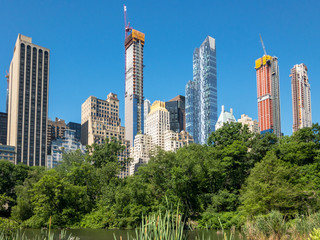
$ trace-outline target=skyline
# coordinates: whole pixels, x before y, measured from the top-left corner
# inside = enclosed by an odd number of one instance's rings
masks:
[[[116,3],[115,2],[93,5],[89,9],[81,1],[72,13],[72,4],[66,3],[50,3],[41,3],[36,5],[34,0],[30,6],[22,2],[18,12],[4,13],[0,18],[0,26],[7,34],[0,41],[0,111],[5,112],[6,89],[5,72],[9,67],[16,38],[19,33],[33,38],[35,44],[49,48],[51,52],[49,90],[49,116],[52,120],[56,117],[66,120],[80,123],[81,115],[81,104],[91,95],[105,100],[109,92],[117,93],[120,101],[120,117],[124,127],[124,36],[123,3],[127,5],[128,15],[131,26],[146,34],[146,43],[144,51],[144,93],[145,99],[167,101],[180,94],[185,96],[184,88],[187,82],[192,79],[192,55],[195,48],[199,46],[208,34],[216,39],[217,51],[218,115],[221,111],[221,104],[233,109],[237,120],[243,113],[257,120],[257,97],[254,61],[263,55],[259,34],[260,32],[269,55],[277,56],[279,60],[280,82],[281,127],[285,135],[292,135],[292,107],[290,69],[296,64],[304,63],[308,68],[311,90],[312,122],[320,122],[320,112],[316,108],[320,98],[317,93],[320,89],[320,83],[316,81],[320,76],[319,61],[316,57],[319,53],[320,32],[317,24],[320,19],[316,14],[320,6],[317,1],[309,1],[310,5],[297,5],[298,1],[287,1],[265,5],[259,3],[251,8],[249,1],[245,4],[219,3],[212,4],[205,0],[202,6],[188,2],[182,5],[165,1],[166,5],[154,2],[152,6],[144,1]],[[50,8],[46,16],[34,17],[21,21],[26,15],[18,13],[21,9],[35,7],[35,12],[46,6]],[[268,26],[262,26],[260,16],[265,16],[274,6],[278,6],[271,19],[267,18]],[[14,1],[5,4],[4,8],[13,8]],[[209,12],[210,7],[214,7],[213,14],[209,17],[205,14]],[[193,10],[201,9],[204,14],[196,15]],[[299,16],[296,21],[289,13],[295,13]],[[243,16],[238,13],[239,6],[243,7]],[[214,19],[212,26],[206,22],[210,18]],[[156,13],[152,10],[152,20],[149,9],[157,9]],[[253,24],[251,19],[256,19],[260,23]],[[297,32],[304,37],[296,38]],[[52,13],[58,9],[60,13]],[[255,29],[258,24],[261,29]],[[234,14],[232,19],[227,18]],[[147,6],[141,11],[143,5]],[[50,22],[55,19],[57,23]]]

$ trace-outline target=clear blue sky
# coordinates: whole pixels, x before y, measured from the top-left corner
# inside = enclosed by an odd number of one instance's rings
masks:
[[[320,0],[274,0],[264,1],[256,0],[234,1],[208,0],[186,0],[182,1],[168,0],[157,1],[147,0],[68,1],[64,0],[27,1],[19,0],[3,0],[0,4],[1,13],[0,18],[0,111],[5,111],[5,98],[6,88],[5,73],[9,67],[18,33],[32,37],[34,43],[51,49],[49,96],[49,117],[53,118],[58,117],[70,121],[81,122],[81,104],[91,95],[105,99],[109,92],[117,93],[120,100],[120,113],[123,125],[124,121],[124,31],[123,2],[127,5],[129,21],[134,28],[147,34],[144,52],[144,96],[152,101],[157,100],[167,101],[179,94],[185,95],[185,85],[192,77],[192,55],[195,47],[199,47],[208,34],[216,39],[218,87],[218,115],[223,103],[227,109],[233,107],[236,119],[244,112],[257,120],[256,80],[254,61],[264,54],[258,37],[261,32],[268,54],[279,57],[280,77],[281,119],[282,131],[286,134],[292,134],[292,114],[290,70],[294,64],[305,63],[308,67],[312,98],[313,122],[320,122],[320,94],[320,19]]]

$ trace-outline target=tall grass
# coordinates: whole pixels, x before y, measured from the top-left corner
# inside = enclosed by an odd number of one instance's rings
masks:
[[[285,240],[289,239],[296,240],[314,240],[317,239],[317,231],[320,227],[320,213],[304,216],[297,216],[294,220],[286,221],[286,219],[279,211],[273,211],[266,215],[260,215],[246,222],[242,230],[246,238],[250,240]]]

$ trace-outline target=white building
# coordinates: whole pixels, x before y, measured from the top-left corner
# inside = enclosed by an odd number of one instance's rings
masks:
[[[167,151],[176,151],[180,148],[190,144],[194,142],[194,140],[192,136],[187,132],[186,131],[182,131],[179,133],[177,133],[171,130],[165,132],[164,140],[165,144],[164,150]]]
[[[215,126],[215,130],[217,130],[222,127],[226,123],[236,122],[236,120],[233,114],[233,110],[231,107],[230,112],[225,111],[224,105],[222,105],[222,110],[217,122]]]
[[[140,165],[148,163],[150,157],[149,155],[152,148],[152,137],[148,135],[142,134],[138,134],[135,138],[134,143],[134,147],[131,148],[131,153],[130,157],[131,157],[133,161],[131,162],[130,169],[130,175],[133,175],[137,170],[137,169]]]
[[[175,151],[180,148],[184,146],[194,142],[192,136],[184,131],[179,132],[181,133],[176,133],[170,129],[170,115],[169,111],[165,107],[165,102],[155,101],[150,108],[150,111],[146,118],[145,124],[145,134],[138,134],[135,136],[134,145],[131,149],[131,155],[130,155],[133,160],[130,167],[130,175],[134,174],[137,170],[140,165],[148,163],[152,150],[155,150],[157,146],[166,151]]]
[[[258,121],[256,120],[252,120],[252,118],[251,118],[247,115],[246,114],[242,114],[240,119],[238,119],[238,122],[243,124],[241,125],[247,125],[250,131],[254,133],[260,133]]]
[[[164,149],[164,135],[165,131],[170,130],[170,115],[169,111],[165,108],[165,102],[157,101],[155,101],[152,105],[150,109],[150,111],[146,119],[146,125],[145,134],[146,134],[152,137],[152,143],[157,146],[162,147],[160,148]]]
[[[63,138],[59,138],[51,142],[51,155],[47,155],[47,167],[49,168],[53,168],[59,164],[60,164],[63,159],[63,153],[66,153],[74,151],[80,149],[82,153],[85,153],[85,146],[84,146],[75,138],[76,130],[66,129],[64,133],[64,137]]]

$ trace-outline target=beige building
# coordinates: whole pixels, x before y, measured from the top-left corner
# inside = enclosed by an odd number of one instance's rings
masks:
[[[192,136],[184,131],[179,132],[181,133],[176,133],[170,129],[170,115],[169,111],[165,107],[165,102],[155,101],[150,108],[150,113],[146,116],[145,129],[145,134],[139,134],[135,136],[134,145],[131,149],[131,157],[133,160],[130,167],[130,175],[134,174],[137,170],[140,165],[148,163],[151,153],[158,147],[166,151],[175,151],[180,148],[184,146],[194,142]]]
[[[184,130],[179,133],[177,133],[171,130],[167,131],[166,130],[164,137],[165,143],[164,150],[167,151],[176,151],[180,148],[190,144],[195,142],[193,138],[188,132],[184,131]]]
[[[130,175],[133,175],[137,170],[140,165],[148,163],[148,162],[150,158],[150,153],[153,147],[152,141],[152,137],[148,135],[142,134],[137,134],[134,141],[134,147],[131,148],[131,154],[130,156],[132,160],[130,167]]]
[[[113,93],[109,93],[106,100],[99,99],[91,95],[82,105],[81,110],[81,143],[84,145],[91,145],[94,143],[103,144],[106,138],[114,138],[122,142],[126,147],[125,151],[119,155],[119,162],[129,157],[130,145],[129,141],[124,139],[125,127],[121,126],[121,121],[119,117],[119,101],[117,95]],[[129,173],[129,166],[127,163],[126,169],[122,171],[120,177],[126,177]]]
[[[241,125],[247,125],[250,131],[254,133],[260,133],[258,121],[257,123],[257,120],[251,120],[253,119],[247,116],[249,115],[243,114],[242,114],[240,119],[238,119],[238,122],[243,124]]]
[[[160,148],[164,149],[164,135],[165,131],[170,130],[170,115],[169,111],[165,108],[165,102],[157,101],[155,101],[150,108],[150,111],[146,119],[146,125],[145,134],[151,136],[152,138],[152,143],[157,146],[162,147]]]
[[[49,68],[50,50],[32,43],[32,38],[19,34],[15,46],[12,60],[10,65],[9,76],[8,122],[7,145],[16,147],[16,158],[15,163],[23,163],[32,166],[46,166],[47,140],[48,100]]]

